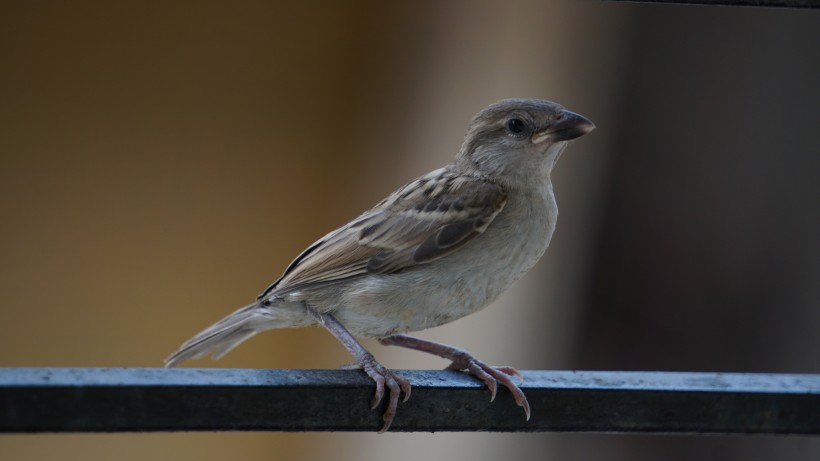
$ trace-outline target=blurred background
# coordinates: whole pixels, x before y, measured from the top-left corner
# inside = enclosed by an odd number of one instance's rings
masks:
[[[594,120],[599,129],[574,143],[553,174],[562,216],[545,260],[500,301],[478,314],[420,335],[462,346],[488,362],[526,369],[676,370],[820,373],[820,140],[820,11],[655,5],[572,0],[552,1],[350,2],[3,2],[0,6],[0,272],[0,366],[154,367],[193,334],[257,296],[306,245],[371,206],[402,183],[452,161],[470,117],[487,104],[506,97],[550,98]],[[0,458],[6,460],[369,459],[641,459],[819,459],[820,439],[800,437],[686,437],[567,434],[384,434],[183,433],[102,435],[0,435]],[[346,351],[324,330],[278,330],[254,338],[219,362],[200,360],[186,367],[335,368],[350,361]],[[393,368],[443,368],[444,360],[367,343],[379,360]]]

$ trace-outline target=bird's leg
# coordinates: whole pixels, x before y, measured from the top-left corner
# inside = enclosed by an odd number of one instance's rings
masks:
[[[477,359],[468,352],[458,348],[444,344],[400,334],[378,340],[381,344],[399,346],[433,354],[453,362],[445,369],[460,371],[465,370],[474,375],[485,383],[491,392],[491,402],[495,398],[498,382],[505,386],[512,394],[517,405],[523,408],[528,421],[530,417],[530,407],[526,397],[523,392],[509,377],[515,376],[523,380],[523,376],[516,370],[510,367],[493,367],[486,364]]]
[[[388,406],[383,416],[384,424],[379,432],[383,433],[389,428],[395,416],[398,402],[401,392],[405,393],[404,402],[409,398],[411,391],[410,383],[404,378],[381,365],[355,338],[349,331],[330,314],[319,312],[311,308],[307,309],[320,321],[321,325],[337,338],[354,357],[358,365],[376,384],[376,391],[370,408],[376,409],[384,396],[384,389],[386,385],[389,390],[389,397]]]

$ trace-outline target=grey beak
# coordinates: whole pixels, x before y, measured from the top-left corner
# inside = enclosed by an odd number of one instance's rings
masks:
[[[537,143],[548,139],[552,142],[565,141],[571,140],[587,134],[595,128],[595,124],[587,118],[575,113],[563,109],[555,121],[545,130],[536,134],[533,138],[533,142]]]

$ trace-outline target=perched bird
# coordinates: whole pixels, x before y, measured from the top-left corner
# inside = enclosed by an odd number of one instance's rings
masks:
[[[510,377],[521,375],[513,368],[488,366],[464,350],[403,334],[442,325],[484,308],[533,267],[548,247],[555,225],[558,211],[549,174],[568,142],[595,129],[591,121],[546,100],[506,99],[488,106],[472,119],[455,162],[404,185],[368,211],[318,240],[291,262],[282,276],[259,295],[256,301],[232,313],[187,341],[165,361],[167,367],[208,353],[218,359],[245,340],[267,329],[320,325],[334,335],[355,358],[358,365],[377,384],[372,406],[375,410],[388,390],[389,396],[381,433],[391,426],[402,391],[406,402],[411,392],[409,381],[381,365],[354,337],[376,338],[383,345],[396,345],[434,354],[453,362],[447,369],[467,371],[485,382],[494,400],[498,382],[508,389],[529,420],[530,410],[526,397]]]

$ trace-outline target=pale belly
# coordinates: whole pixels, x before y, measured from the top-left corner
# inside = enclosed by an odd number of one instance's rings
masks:
[[[509,205],[524,206],[530,214],[525,219],[509,220],[503,211],[484,233],[467,244],[453,255],[417,268],[394,274],[364,277],[350,282],[338,292],[337,307],[325,306],[333,315],[355,335],[379,338],[399,333],[417,331],[442,325],[475,312],[490,304],[534,266],[547,247],[554,229],[557,209],[546,201],[550,198],[531,197],[527,200]],[[510,238],[511,232],[517,233],[518,237]]]

